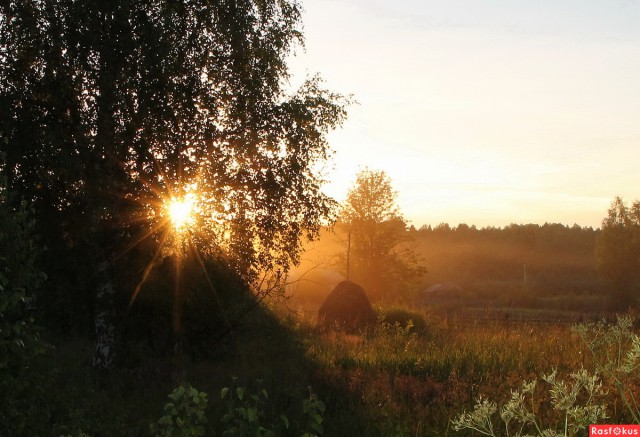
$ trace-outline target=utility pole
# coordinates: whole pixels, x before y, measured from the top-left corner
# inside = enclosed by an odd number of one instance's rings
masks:
[[[351,240],[351,230],[349,230],[348,235],[348,243],[347,252],[346,279],[349,280],[350,278],[350,260]]]

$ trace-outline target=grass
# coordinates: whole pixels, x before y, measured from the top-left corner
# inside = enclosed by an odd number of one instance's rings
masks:
[[[266,416],[275,420],[283,413],[293,422],[297,420],[302,399],[309,396],[309,385],[327,405],[324,421],[325,436],[361,435],[374,436],[402,435],[465,435],[451,430],[451,419],[464,410],[470,410],[480,394],[501,403],[524,381],[555,369],[565,375],[583,366],[592,367],[592,358],[582,340],[571,329],[571,323],[529,323],[526,318],[465,320],[427,309],[394,307],[380,309],[380,319],[375,328],[357,335],[316,329],[314,317],[304,317],[310,310],[276,315],[260,310],[203,357],[192,358],[187,355],[126,357],[127,365],[97,379],[91,368],[92,342],[80,339],[63,341],[55,350],[55,367],[60,369],[54,394],[63,408],[57,411],[53,421],[58,424],[51,435],[77,434],[81,430],[92,436],[126,436],[149,435],[149,424],[158,420],[169,393],[180,383],[187,382],[209,394],[210,422],[217,435],[221,435],[220,419],[225,413],[219,397],[220,390],[231,385],[234,376],[242,386],[252,387],[259,383],[269,394]],[[129,353],[136,354],[134,346]]]
[[[330,386],[347,388],[345,399],[349,408],[365,411],[383,435],[444,435],[451,432],[450,421],[457,413],[471,406],[479,395],[500,399],[504,398],[525,379],[530,379],[555,367],[562,373],[588,364],[590,357],[582,341],[572,332],[569,324],[547,324],[509,323],[482,320],[475,323],[457,323],[443,315],[424,312],[425,328],[417,333],[398,324],[381,323],[374,331],[357,336],[338,332],[324,333],[315,330],[311,323],[298,326],[299,336],[306,339],[305,347],[308,358],[323,370],[323,376]]]

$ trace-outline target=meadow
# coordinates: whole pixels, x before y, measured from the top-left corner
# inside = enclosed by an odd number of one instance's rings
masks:
[[[552,407],[551,385],[540,378],[555,371],[561,381],[571,381],[571,375],[583,368],[592,373],[601,363],[575,328],[577,323],[592,321],[575,319],[577,312],[519,307],[475,307],[458,303],[376,305],[378,321],[366,330],[321,329],[317,325],[317,309],[322,296],[297,294],[252,310],[230,333],[220,337],[203,345],[194,329],[191,342],[179,350],[154,348],[141,336],[121,337],[117,366],[108,373],[96,373],[91,364],[93,342],[90,338],[46,336],[54,346],[46,354],[47,359],[31,369],[41,380],[38,402],[29,407],[40,416],[29,425],[38,430],[37,435],[66,436],[226,435],[343,436],[410,436],[481,435],[465,429],[457,432],[453,427],[456,416],[473,410],[479,397],[503,406],[526,381],[538,380],[532,410],[545,426],[561,429],[562,417]],[[603,391],[596,400],[606,406],[607,423],[635,422],[613,380],[607,376],[600,365]],[[183,403],[167,398],[176,388],[183,390],[190,385],[208,401],[203,404]],[[630,403],[640,387],[635,366],[625,377],[624,386]],[[621,361],[635,343],[630,332],[638,332],[636,324],[628,326],[629,335],[620,338]],[[203,434],[182,429],[174,434],[179,418],[184,425],[198,416]],[[178,405],[170,428],[161,429],[174,405]],[[592,318],[605,317],[613,324],[617,316],[604,312]],[[192,314],[185,312],[185,324],[196,324]],[[573,403],[578,406],[587,401],[579,392]],[[505,435],[495,414],[496,435]],[[614,353],[616,345],[604,344],[607,353]],[[247,393],[241,400],[237,393]],[[583,432],[565,435],[587,435]]]
[[[368,417],[368,427],[359,431],[369,435],[465,435],[452,430],[450,421],[464,410],[470,410],[480,395],[503,403],[521,383],[557,369],[560,374],[567,374],[580,368],[593,366],[591,355],[584,342],[572,329],[572,325],[564,321],[539,323],[504,319],[479,319],[454,317],[430,308],[412,309],[394,307],[379,309],[381,317],[378,325],[369,332],[358,334],[336,331],[322,332],[315,327],[313,318],[298,322],[295,329],[304,340],[306,356],[321,369],[320,376],[330,387],[340,388],[344,394],[328,403],[341,411],[359,411]],[[327,421],[343,422],[328,415]]]

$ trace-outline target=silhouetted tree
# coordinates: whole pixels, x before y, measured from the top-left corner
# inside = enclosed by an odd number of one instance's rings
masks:
[[[365,169],[357,175],[355,184],[350,190],[342,209],[338,228],[350,241],[350,279],[360,284],[373,295],[389,297],[406,290],[420,280],[425,271],[418,263],[417,256],[411,244],[412,234],[407,231],[407,224],[396,203],[397,195],[387,174],[383,171]]]
[[[621,197],[616,197],[609,208],[607,217],[603,219],[601,232],[597,240],[596,253],[598,271],[610,281],[613,287],[612,297],[615,306],[621,309],[625,309],[635,301],[640,269],[640,202],[636,201],[631,206],[627,206]]]
[[[321,176],[315,169],[331,153],[324,135],[345,117],[343,97],[324,91],[318,78],[309,79],[296,93],[286,94],[284,86],[288,77],[286,58],[301,40],[300,10],[296,1],[238,1],[162,0],[147,1],[105,0],[88,3],[69,0],[11,0],[0,3],[0,134],[5,137],[6,164],[2,166],[9,188],[33,203],[52,258],[47,269],[58,288],[49,297],[68,301],[80,318],[92,309],[107,320],[115,288],[113,255],[167,217],[157,207],[159,194],[180,193],[186,186],[197,187],[203,217],[195,234],[214,256],[219,256],[249,283],[258,283],[261,272],[272,271],[277,279],[299,255],[301,236],[313,237],[332,210],[332,201],[320,191]],[[96,319],[98,336],[110,337],[110,329]],[[93,288],[91,293],[77,292]]]

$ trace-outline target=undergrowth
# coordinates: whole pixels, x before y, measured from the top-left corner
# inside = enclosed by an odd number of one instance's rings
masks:
[[[640,423],[640,409],[637,402],[640,379],[637,371],[640,366],[640,337],[632,329],[635,320],[629,316],[622,316],[614,323],[601,322],[576,325],[573,329],[591,352],[592,360],[590,369],[575,370],[562,379],[555,370],[540,377],[547,385],[546,390],[538,390],[537,380],[525,381],[520,388],[511,392],[511,397],[499,408],[499,417],[503,426],[497,426],[498,420],[495,414],[498,410],[497,403],[482,397],[478,398],[472,411],[459,414],[453,421],[453,429],[458,430],[472,430],[488,436],[521,436],[534,434],[544,436],[569,436],[584,435],[589,424],[597,424],[606,419],[614,423]],[[622,410],[612,401],[612,392],[616,391]]]
[[[455,422],[460,413],[473,414],[480,405],[488,416],[495,436],[550,430],[565,435],[582,432],[584,423],[607,416],[607,421],[633,421],[639,414],[636,404],[639,386],[636,361],[640,350],[633,323],[621,318],[618,324],[592,324],[572,329],[568,324],[530,324],[504,321],[460,323],[443,315],[411,309],[422,316],[424,329],[415,329],[413,318],[398,320],[381,319],[374,328],[359,334],[317,330],[313,324],[295,318],[285,327],[272,318],[252,318],[205,358],[149,357],[135,361],[102,380],[96,380],[90,368],[91,343],[81,340],[64,342],[55,351],[59,380],[51,393],[56,405],[65,405],[52,413],[53,435],[122,436],[149,435],[149,423],[156,423],[155,434],[164,435],[159,416],[167,402],[165,395],[189,380],[200,393],[207,393],[205,435],[227,435],[258,432],[299,437],[305,433],[330,436],[478,435],[467,426],[475,422]],[[172,409],[161,416],[175,416]],[[508,432],[502,416],[508,419]],[[311,384],[313,393],[304,389]]]

